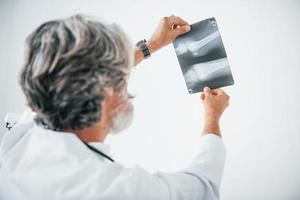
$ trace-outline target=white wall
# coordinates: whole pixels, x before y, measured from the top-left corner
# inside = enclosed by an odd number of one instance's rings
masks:
[[[222,120],[222,128],[227,149],[227,159],[221,191],[222,200],[292,200],[300,199],[300,130],[299,119],[300,107],[299,103],[300,47],[300,1],[293,0],[279,1],[202,1],[198,0],[182,1],[146,1],[136,0],[132,1],[62,0],[43,1],[33,0],[0,0],[0,81],[1,95],[0,119],[8,112],[21,112],[24,108],[24,100],[17,82],[17,76],[23,61],[23,43],[26,36],[37,26],[46,20],[69,16],[78,12],[101,17],[107,21],[119,23],[131,37],[134,42],[144,38],[149,38],[161,17],[173,14],[178,15],[192,23],[212,16],[216,17],[227,52],[235,80],[235,85],[224,89],[231,95],[231,103]],[[131,76],[131,88],[137,96],[135,100],[136,115],[134,124],[121,135],[108,138],[107,143],[111,143],[114,157],[128,166],[138,163],[150,171],[174,171],[182,168],[197,154],[197,142],[200,136],[202,123],[202,107],[198,95],[188,95],[172,45],[169,45],[138,66]],[[5,132],[1,126],[0,132]]]

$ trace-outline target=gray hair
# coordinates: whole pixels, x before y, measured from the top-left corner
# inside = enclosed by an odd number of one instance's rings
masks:
[[[125,86],[127,77],[133,64],[133,50],[131,43],[126,35],[118,25],[114,24],[107,24],[94,20],[89,17],[81,15],[76,15],[66,19],[50,21],[43,24],[30,34],[26,40],[26,53],[25,64],[21,72],[20,79],[20,83],[28,104],[33,111],[37,113],[36,121],[45,125],[49,128],[55,130],[72,130],[81,129],[92,125],[100,120],[101,112],[101,103],[105,97],[103,90],[106,87],[111,87],[117,90]]]

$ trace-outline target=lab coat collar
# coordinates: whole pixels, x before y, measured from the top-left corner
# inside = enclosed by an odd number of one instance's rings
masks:
[[[0,157],[2,156],[14,146],[26,133],[28,131],[33,128],[44,129],[35,123],[34,120],[35,113],[29,110],[26,110],[21,114],[19,119],[15,125],[11,130],[6,133],[0,145]],[[100,142],[89,142],[89,145],[93,146],[93,147],[107,155],[109,156],[113,155],[110,152],[110,145]],[[67,135],[64,136],[69,137],[76,137],[80,142],[80,139],[73,133],[66,132],[62,133]],[[56,131],[48,130],[48,129],[44,131],[57,133]]]
[[[5,133],[0,145],[0,158],[16,145],[19,141],[25,134],[28,130],[32,128],[34,125],[33,117],[36,114],[28,110],[25,110],[20,116],[20,117],[11,130]]]

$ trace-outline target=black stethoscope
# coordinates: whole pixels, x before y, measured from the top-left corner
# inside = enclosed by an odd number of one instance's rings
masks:
[[[104,157],[112,162],[115,162],[111,157],[100,151],[87,143],[83,141],[82,141],[89,149],[100,155]]]

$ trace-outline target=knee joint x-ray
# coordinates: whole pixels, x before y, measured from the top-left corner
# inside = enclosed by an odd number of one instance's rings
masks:
[[[193,94],[202,91],[205,86],[212,88],[217,88],[234,84],[232,75],[225,50],[217,24],[215,18],[210,18],[191,25],[191,31],[176,38],[173,43],[178,59],[189,93]]]

